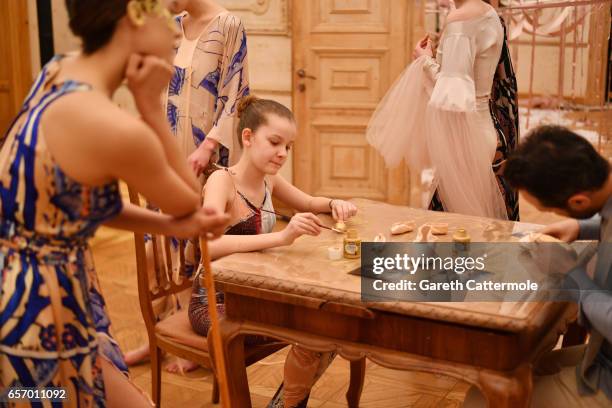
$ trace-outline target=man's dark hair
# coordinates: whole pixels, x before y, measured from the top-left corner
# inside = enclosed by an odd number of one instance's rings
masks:
[[[507,181],[516,188],[523,189],[536,198],[545,206],[555,208],[566,208],[568,199],[573,195],[581,192],[597,190],[602,187],[608,179],[610,168],[608,161],[598,154],[592,145],[582,137],[563,127],[557,126],[543,126],[533,130],[510,157],[505,164],[504,175]]]

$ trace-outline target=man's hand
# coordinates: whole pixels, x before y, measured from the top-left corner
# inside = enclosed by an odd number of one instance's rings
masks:
[[[580,229],[578,221],[574,219],[570,219],[562,221],[550,225],[546,227],[539,232],[543,234],[549,235],[558,239],[565,242],[573,242],[578,238]]]

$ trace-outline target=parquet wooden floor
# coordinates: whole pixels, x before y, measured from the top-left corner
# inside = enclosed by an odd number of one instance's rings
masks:
[[[144,343],[147,337],[138,302],[134,251],[132,234],[103,228],[96,235],[93,245],[96,266],[113,325],[113,333],[125,352]],[[436,407],[460,407],[468,388],[468,384],[448,377],[422,373],[396,371],[387,369],[368,362],[361,406],[365,408]],[[211,373],[203,368],[185,375],[162,373],[162,407],[199,408],[216,406],[210,403],[212,384]],[[346,406],[344,395],[348,386],[349,363],[338,357],[314,387],[308,407],[319,408],[337,408]],[[248,373],[253,407],[265,407],[281,382],[285,351],[282,350],[249,368]],[[525,203],[522,203],[522,221],[546,224],[559,218],[553,215],[540,213]],[[147,392],[151,392],[150,365],[145,364],[131,369],[133,380]]]

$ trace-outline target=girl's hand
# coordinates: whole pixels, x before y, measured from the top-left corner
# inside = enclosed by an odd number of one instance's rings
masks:
[[[332,200],[331,203],[332,213],[332,217],[337,221],[344,221],[349,219],[357,214],[357,207],[353,204],[347,201],[341,200]]]
[[[132,54],[128,61],[126,71],[126,77],[129,88],[134,97],[137,108],[141,115],[145,118],[149,116],[163,114],[162,97],[162,92],[168,85],[173,73],[173,67],[162,59],[151,55],[145,56],[138,54]]]
[[[320,220],[313,213],[298,213],[292,217],[289,223],[281,233],[281,245],[291,245],[299,236],[306,235],[317,236],[321,233]]]
[[[230,217],[226,214],[218,213],[216,210],[204,207],[199,209],[190,215],[182,218],[175,219],[173,222],[174,237],[187,239],[199,236],[205,236],[211,239],[218,238],[224,233]]]
[[[415,47],[413,54],[413,58],[417,59],[418,58],[424,55],[426,55],[433,58],[433,51],[431,39],[430,39],[428,34],[424,38],[419,41]]]

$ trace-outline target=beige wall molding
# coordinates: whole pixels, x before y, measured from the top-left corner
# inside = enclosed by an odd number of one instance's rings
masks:
[[[243,0],[227,0],[225,3],[228,8],[234,11],[244,11],[251,12],[258,15],[262,15],[266,13],[270,8],[271,0],[251,0],[247,2]]]
[[[277,35],[290,36],[291,30],[289,20],[289,14],[290,0],[220,0],[219,3],[232,12],[236,14],[241,18],[247,29],[247,34],[262,35]]]

